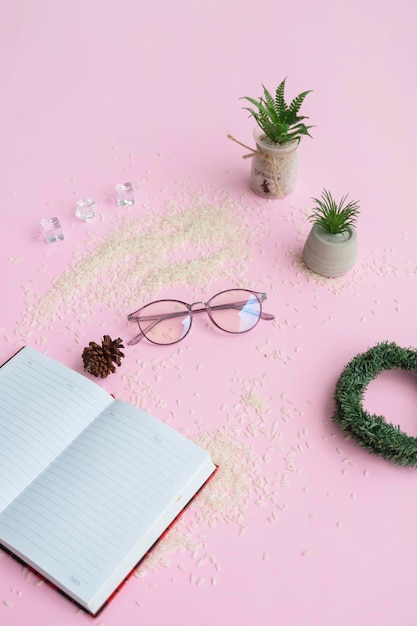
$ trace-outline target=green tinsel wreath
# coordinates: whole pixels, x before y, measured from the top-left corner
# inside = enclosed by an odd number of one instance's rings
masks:
[[[394,343],[382,342],[364,353],[359,354],[350,361],[344,369],[336,385],[335,393],[336,410],[332,418],[359,444],[373,453],[381,456],[402,466],[417,467],[417,438],[408,435],[397,426],[387,422],[384,417],[368,413],[362,406],[365,391],[367,386],[380,372],[390,370],[401,370],[417,372],[417,351],[410,348],[401,348]]]

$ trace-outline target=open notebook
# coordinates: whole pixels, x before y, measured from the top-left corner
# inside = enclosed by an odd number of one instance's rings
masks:
[[[114,591],[213,473],[216,469],[208,453],[162,422],[130,404],[116,400],[93,381],[32,348],[26,346],[0,368],[0,544],[46,578],[90,613],[97,614]]]

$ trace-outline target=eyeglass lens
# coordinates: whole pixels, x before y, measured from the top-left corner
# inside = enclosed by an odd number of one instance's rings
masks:
[[[261,303],[258,297],[254,294],[241,290],[230,290],[218,294],[211,298],[207,304],[207,309],[210,317],[215,324],[222,330],[232,333],[241,333],[252,329],[258,323],[261,312]]]
[[[184,303],[172,300],[162,300],[150,304],[143,307],[137,320],[138,325],[144,336],[154,343],[161,344],[169,344],[179,342],[188,332],[191,325],[191,315],[190,311]]]

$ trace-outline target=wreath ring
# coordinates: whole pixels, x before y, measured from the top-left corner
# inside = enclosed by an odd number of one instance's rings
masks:
[[[345,367],[336,384],[334,397],[336,404],[336,409],[332,417],[357,443],[371,452],[402,466],[411,467],[417,467],[417,438],[408,435],[397,426],[387,422],[383,416],[368,413],[363,407],[363,400],[365,391],[370,381],[383,371],[398,370],[417,372],[417,351],[410,348],[402,348],[394,343],[382,342],[364,353],[356,355]]]

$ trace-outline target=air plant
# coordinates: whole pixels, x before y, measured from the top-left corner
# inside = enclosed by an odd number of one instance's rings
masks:
[[[330,192],[324,189],[321,195],[321,199],[312,198],[316,205],[313,209],[312,213],[309,215],[308,220],[313,222],[331,234],[342,234],[350,228],[355,226],[357,218],[359,214],[359,204],[356,200],[347,202],[347,195],[343,196],[339,202],[337,203]]]

